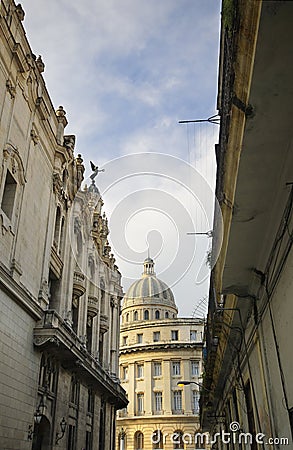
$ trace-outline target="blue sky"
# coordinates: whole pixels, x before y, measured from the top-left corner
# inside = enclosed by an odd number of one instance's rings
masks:
[[[106,167],[106,172],[96,180],[105,201],[105,209],[110,221],[121,206],[130,214],[121,227],[128,245],[138,255],[130,260],[126,254],[117,259],[119,267],[124,276],[124,289],[142,273],[141,260],[147,249],[146,241],[149,240],[151,254],[156,258],[158,275],[172,286],[181,315],[190,315],[196,304],[207,292],[207,282],[195,284],[198,261],[193,261],[190,267],[180,256],[180,265],[186,266],[187,272],[179,282],[174,271],[167,271],[176,261],[179,249],[192,247],[201,262],[209,246],[207,238],[203,244],[193,237],[184,237],[190,225],[182,219],[181,209],[174,206],[174,213],[164,211],[166,192],[182,206],[195,225],[192,230],[210,226],[211,217],[205,221],[187,199],[188,184],[179,188],[185,170],[184,161],[192,164],[190,179],[194,169],[203,176],[207,184],[213,186],[215,169],[214,150],[218,129],[216,125],[179,125],[177,120],[205,118],[216,113],[216,106],[220,8],[220,0],[86,0],[82,2],[59,0],[21,0],[26,14],[24,24],[32,50],[37,55],[41,54],[46,66],[44,76],[54,106],[64,105],[69,123],[65,134],[76,134],[76,152],[83,155],[89,176],[89,160]],[[178,157],[178,181],[174,175],[174,159],[159,157],[154,167],[145,153],[156,152]],[[122,156],[128,163],[128,182],[121,181],[118,174]],[[149,165],[161,175],[158,179],[146,173],[133,176]],[[120,254],[119,236],[112,236],[114,254]],[[118,181],[120,197],[109,187],[110,179]],[[161,198],[160,208],[151,204],[154,197]],[[139,152],[141,164],[131,156]],[[210,216],[210,204],[203,209],[209,210],[205,215]],[[147,201],[141,201],[142,190]],[[209,201],[209,193],[202,201]],[[172,173],[173,186],[169,182]]]

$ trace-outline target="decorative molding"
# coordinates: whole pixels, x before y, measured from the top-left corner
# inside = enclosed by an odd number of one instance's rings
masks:
[[[16,93],[16,89],[13,85],[11,81],[12,80],[7,79],[6,82],[6,88],[9,93],[11,97],[11,99],[15,98]]]
[[[22,185],[26,184],[26,179],[24,173],[24,166],[18,150],[17,147],[10,143],[7,143],[4,148],[3,151],[4,163],[5,163],[7,167],[9,167],[13,175],[17,177],[17,181]]]
[[[32,127],[30,134],[31,138],[34,143],[34,145],[37,145],[39,141],[39,137],[35,130]]]
[[[20,276],[21,276],[23,272],[21,266],[21,264],[13,258],[11,264],[11,276],[12,274],[12,277],[15,272]]]
[[[16,5],[15,10],[18,17],[20,21],[23,21],[25,16],[25,11],[23,9],[21,4],[20,3]]]
[[[41,55],[40,54],[36,60],[36,64],[39,72],[42,73],[43,73],[45,69],[45,65],[42,59]]]
[[[12,234],[14,235],[13,230],[12,232],[12,228],[11,221],[10,220],[2,210],[0,210],[0,224],[3,237],[8,231]]]
[[[59,347],[60,345],[60,340],[55,336],[34,336],[33,341],[34,345],[39,346],[37,347],[42,346],[49,343],[54,345],[55,346]]]

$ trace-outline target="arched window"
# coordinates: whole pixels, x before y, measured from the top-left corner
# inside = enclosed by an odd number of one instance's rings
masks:
[[[138,313],[136,310],[134,313],[134,321],[137,321],[138,319]]]
[[[182,450],[184,450],[183,433],[181,430],[175,430],[172,436],[173,445],[173,449]]]
[[[144,446],[144,436],[142,432],[138,431],[134,434],[135,450],[143,450]]]
[[[150,311],[146,310],[144,312],[144,320],[149,320],[149,312]]]
[[[161,311],[157,310],[155,312],[155,319],[160,319],[160,312]]]
[[[165,318],[168,319],[169,318],[169,314],[167,310],[165,313]]]
[[[152,442],[152,448],[154,449],[158,449],[162,450],[164,448],[163,439],[163,433],[160,431],[162,430],[155,430],[152,434],[151,438]]]
[[[129,322],[129,313],[127,313],[126,316],[126,322]]]

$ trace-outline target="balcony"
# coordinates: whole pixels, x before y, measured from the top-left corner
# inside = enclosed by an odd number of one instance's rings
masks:
[[[85,275],[81,272],[79,270],[75,270],[74,272],[73,281],[73,296],[80,297],[85,293]]]
[[[96,316],[98,312],[98,298],[94,296],[89,296],[88,299],[87,312],[89,317],[90,316],[92,318]]]
[[[100,332],[103,334],[107,332],[109,328],[109,319],[107,315],[101,314],[100,317]]]
[[[42,319],[34,329],[33,341],[35,346],[42,351],[49,351],[67,370],[74,371],[87,383],[97,388],[106,390],[109,397],[117,409],[126,407],[128,403],[125,392],[117,381],[112,379],[99,363],[86,349],[83,342],[75,333],[72,329],[59,315],[55,310],[46,310]]]
[[[184,415],[184,410],[182,409],[176,409],[172,410],[172,415]]]
[[[50,268],[54,274],[57,279],[60,279],[62,274],[63,267],[63,263],[59,255],[58,254],[56,249],[54,245],[51,248]]]

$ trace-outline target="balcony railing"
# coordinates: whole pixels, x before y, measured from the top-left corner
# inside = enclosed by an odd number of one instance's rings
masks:
[[[34,345],[43,351],[48,350],[58,359],[60,360],[63,366],[75,371],[79,373],[80,377],[90,384],[96,385],[98,387],[103,386],[119,409],[124,407],[128,404],[125,392],[119,383],[117,378],[114,379],[113,374],[108,373],[101,365],[98,360],[91,355],[87,350],[82,339],[78,337],[65,320],[54,310],[46,310],[42,319],[34,329]]]

